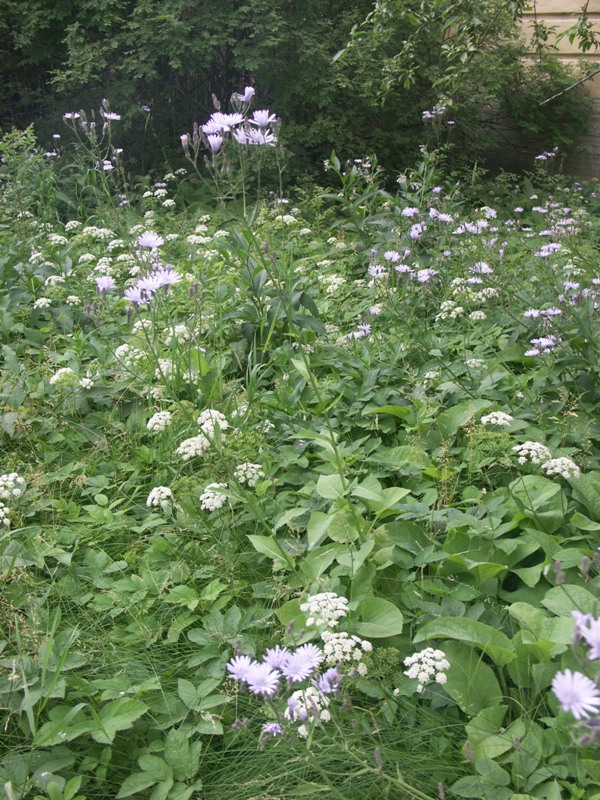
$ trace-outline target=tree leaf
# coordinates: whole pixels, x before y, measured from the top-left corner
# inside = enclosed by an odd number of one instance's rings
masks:
[[[413,641],[417,643],[434,638],[449,638],[468,643],[477,647],[487,654],[500,666],[507,664],[516,657],[513,646],[510,640],[505,634],[489,625],[469,618],[447,617],[441,617],[425,624],[418,632]]]
[[[361,620],[353,623],[352,628],[356,634],[371,638],[384,638],[401,634],[403,625],[403,616],[400,610],[391,602],[382,598],[374,597],[367,597],[360,604],[357,610]]]

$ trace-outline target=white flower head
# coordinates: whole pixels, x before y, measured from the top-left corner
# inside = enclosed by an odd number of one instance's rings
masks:
[[[323,626],[334,628],[339,624],[339,620],[345,617],[348,612],[348,600],[332,592],[324,592],[309,596],[305,602],[300,605],[300,610],[304,613],[308,615],[306,622],[307,626],[314,626],[318,627]]]

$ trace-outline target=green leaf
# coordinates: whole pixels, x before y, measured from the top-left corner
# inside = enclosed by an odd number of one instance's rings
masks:
[[[360,621],[352,623],[352,629],[356,634],[370,638],[385,638],[401,634],[403,626],[403,616],[399,609],[391,602],[382,598],[374,597],[367,597],[359,605],[357,611]]]
[[[137,772],[127,777],[122,784],[120,789],[116,797],[117,800],[136,794],[143,791],[157,782],[152,776],[147,773],[141,772]]]
[[[321,497],[332,500],[339,500],[344,498],[346,490],[345,490],[341,476],[336,473],[326,475],[321,475],[317,481],[316,490]]]
[[[96,742],[111,744],[117,732],[131,728],[134,722],[148,710],[148,706],[140,700],[132,698],[119,698],[105,705],[95,717],[97,729],[91,733]]]
[[[437,418],[436,423],[436,427],[440,434],[445,438],[449,438],[456,434],[457,431],[482,411],[488,408],[492,402],[485,400],[468,400],[460,403],[442,412]]]
[[[33,739],[34,747],[46,747],[59,744],[63,744],[91,731],[95,725],[81,713],[87,704],[81,703],[71,708],[62,706],[54,709],[52,713],[53,719],[45,724],[38,730]]]
[[[566,616],[571,617],[571,612],[575,610],[579,611],[583,613],[595,614],[597,606],[596,596],[586,589],[577,585],[561,584],[561,585],[553,587],[547,591],[541,603],[546,608],[553,613],[560,616]]]
[[[443,643],[442,648],[451,666],[447,673],[447,681],[444,688],[448,694],[459,706],[466,713],[473,716],[485,709],[500,705],[502,701],[502,691],[492,668],[485,663],[477,652],[473,648],[456,642],[448,641]]]
[[[418,632],[413,641],[417,643],[434,638],[449,638],[468,643],[477,647],[490,656],[498,665],[503,666],[515,658],[514,648],[509,638],[502,632],[486,624],[469,618],[447,617],[441,617],[425,624]]]
[[[199,599],[195,590],[189,586],[179,585],[171,588],[167,595],[165,596],[164,601],[168,603],[185,606],[191,611],[195,610],[199,603]]]
[[[248,535],[248,538],[256,550],[274,561],[274,566],[281,568],[287,567],[289,569],[294,569],[295,565],[294,559],[282,549],[277,540],[273,537],[258,535]]]
[[[139,765],[144,772],[153,777],[154,781],[167,781],[172,779],[173,775],[173,769],[161,758],[154,755],[147,754],[141,756],[138,760]]]

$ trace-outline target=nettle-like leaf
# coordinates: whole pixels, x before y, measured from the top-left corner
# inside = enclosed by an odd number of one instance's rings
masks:
[[[98,713],[94,715],[96,726],[91,735],[97,742],[109,744],[114,740],[117,732],[131,728],[134,722],[148,710],[148,706],[141,701],[134,698],[119,698],[102,707]]]

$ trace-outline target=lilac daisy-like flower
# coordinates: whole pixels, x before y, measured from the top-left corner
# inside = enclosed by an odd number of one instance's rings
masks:
[[[136,242],[140,247],[155,250],[161,247],[164,243],[164,239],[153,231],[147,231],[137,237]]]
[[[157,270],[152,277],[154,281],[158,283],[159,287],[167,287],[173,285],[182,281],[182,276],[174,270],[164,267]]]
[[[253,663],[245,675],[245,680],[250,690],[255,694],[264,695],[270,697],[274,696],[279,688],[279,680],[282,674],[277,670],[273,670],[267,663]]]
[[[277,737],[283,733],[283,729],[280,724],[275,722],[265,723],[262,727],[262,736],[268,736]]]
[[[584,621],[578,619],[578,632],[586,642],[590,649],[588,654],[589,660],[595,660],[600,659],[600,620],[594,618],[589,615],[584,615],[588,618]]]
[[[138,284],[127,288],[124,293],[125,299],[137,306],[146,304],[149,299],[149,294]]]
[[[287,657],[291,654],[287,647],[282,648],[278,645],[273,648],[267,649],[263,658],[263,662],[269,665],[273,669],[281,669]]]
[[[96,278],[96,288],[98,292],[105,292],[116,287],[116,283],[114,279],[110,276],[100,276]]]
[[[208,144],[212,153],[215,154],[219,151],[222,145],[223,141],[223,136],[218,133],[208,133],[207,138]]]
[[[266,128],[272,123],[276,122],[277,118],[275,114],[270,114],[267,109],[260,109],[253,112],[253,119],[249,120],[250,124],[254,124],[262,128]]]
[[[305,644],[289,655],[285,660],[281,668],[283,675],[292,682],[298,682],[308,678],[321,663],[324,657],[322,651],[316,645],[310,644]]]
[[[249,655],[237,655],[230,660],[227,665],[227,670],[231,679],[245,682],[248,674],[252,667],[257,663]]]
[[[236,92],[232,94],[232,100],[236,100],[243,103],[249,103],[255,94],[255,89],[251,86],[246,86],[243,94]]]
[[[339,690],[339,686],[344,676],[340,673],[339,673],[337,668],[330,668],[323,674],[316,677],[312,683],[322,694],[337,694]]]
[[[600,709],[600,694],[595,683],[582,673],[572,671],[568,669],[563,672],[557,673],[552,682],[552,690],[565,712],[571,712],[576,719],[586,719],[592,714],[596,714]]]

